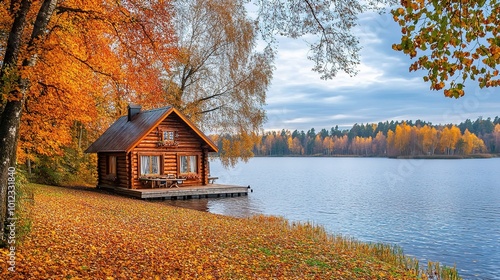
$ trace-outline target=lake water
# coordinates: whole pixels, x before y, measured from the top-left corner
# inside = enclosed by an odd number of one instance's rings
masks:
[[[322,226],[331,233],[352,237],[362,241],[391,243],[402,247],[406,255],[415,257],[424,265],[429,260],[452,266],[456,264],[460,275],[466,279],[500,279],[500,158],[460,160],[401,160],[381,158],[254,158],[229,170],[224,169],[217,160],[211,163],[211,174],[219,177],[218,183],[251,186],[253,192],[244,197],[164,202],[173,205],[197,209],[225,215],[241,217],[257,214],[278,215],[294,221],[308,221]]]

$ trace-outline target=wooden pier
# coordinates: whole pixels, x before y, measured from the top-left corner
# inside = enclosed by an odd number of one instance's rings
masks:
[[[103,187],[106,189],[111,190],[116,193],[134,197],[144,199],[169,199],[174,200],[179,199],[181,200],[197,198],[212,198],[223,197],[246,196],[250,190],[250,187],[216,184],[210,184],[203,186],[191,186],[175,188],[165,188],[143,189],[130,189],[118,187]]]

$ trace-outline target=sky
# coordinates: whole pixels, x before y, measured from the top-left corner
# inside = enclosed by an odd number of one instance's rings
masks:
[[[264,130],[308,130],[314,127],[317,131],[323,128],[329,129],[337,125],[342,129],[349,129],[354,123],[375,123],[394,120],[422,120],[436,124],[457,124],[468,119],[474,120],[480,117],[486,118],[500,116],[500,88],[481,89],[475,84],[466,84],[466,95],[458,100],[445,97],[441,91],[430,91],[430,84],[423,81],[424,71],[409,72],[408,68],[413,61],[403,53],[392,50],[392,44],[397,43],[400,35],[400,29],[390,15],[379,15],[374,13],[362,15],[355,32],[359,37],[362,48],[360,54],[361,62],[358,66],[358,74],[353,78],[343,72],[331,80],[320,80],[320,74],[312,71],[313,63],[307,59],[308,47],[303,39],[295,39],[280,38],[279,47],[272,84],[267,94],[267,121],[264,125]]]

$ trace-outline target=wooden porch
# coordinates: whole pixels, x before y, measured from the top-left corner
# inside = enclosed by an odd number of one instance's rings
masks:
[[[119,187],[99,186],[102,188],[107,189],[119,194],[144,199],[169,199],[174,200],[178,199],[185,200],[185,199],[204,198],[231,197],[248,195],[248,192],[251,190],[250,187],[216,184],[210,184],[203,186],[191,186],[175,188],[165,188],[143,189],[130,189]]]

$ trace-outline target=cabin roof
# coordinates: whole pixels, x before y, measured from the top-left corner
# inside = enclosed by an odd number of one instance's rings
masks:
[[[209,148],[209,152],[217,152],[218,150],[217,146],[202,132],[178,110],[170,106],[145,111],[141,111],[132,117],[132,120],[129,121],[129,116],[127,115],[121,117],[117,120],[93,143],[85,151],[85,153],[110,152],[128,152],[134,148],[144,137],[154,129],[166,118],[173,113],[177,115],[206,143]]]

